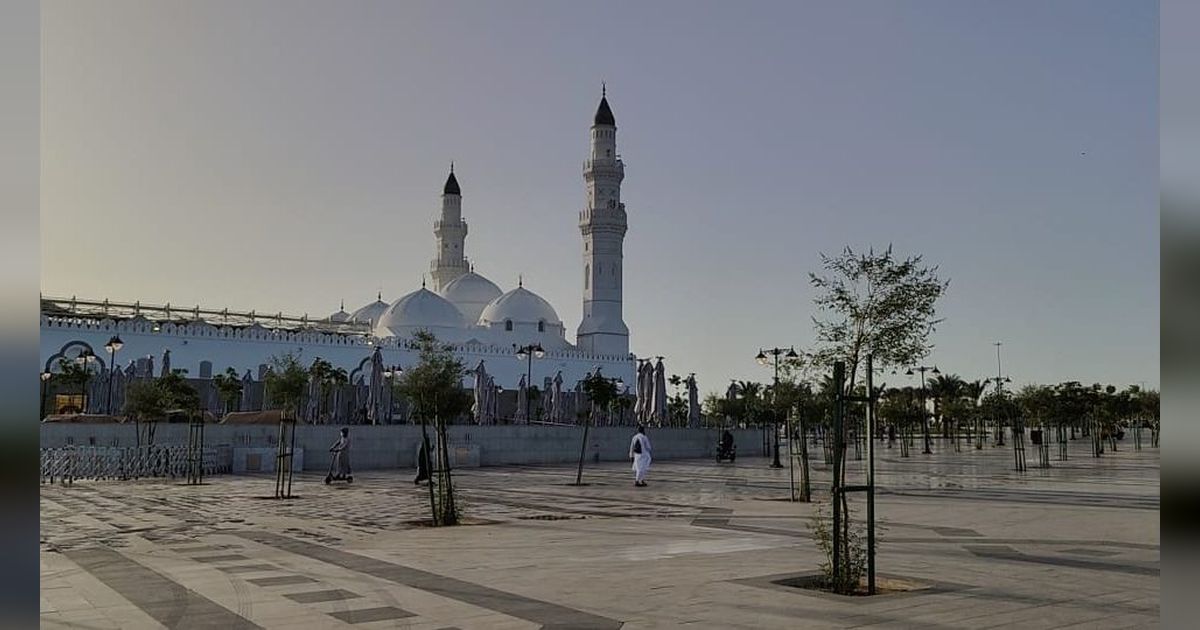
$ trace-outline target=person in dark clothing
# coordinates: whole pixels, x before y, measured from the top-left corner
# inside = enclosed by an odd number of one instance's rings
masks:
[[[422,481],[430,480],[430,464],[429,451],[424,440],[422,440],[418,450],[417,461],[417,475],[413,482],[415,484],[420,484]]]
[[[887,429],[888,433],[888,448],[891,448],[894,444],[896,440],[896,429],[894,424],[889,424]]]

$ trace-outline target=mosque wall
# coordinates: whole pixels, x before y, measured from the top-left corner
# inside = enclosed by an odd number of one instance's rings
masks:
[[[370,340],[362,336],[321,333],[296,333],[257,327],[240,328],[168,323],[157,325],[147,321],[78,319],[43,316],[41,322],[40,351],[42,371],[55,363],[58,356],[75,357],[84,343],[96,354],[99,365],[107,365],[110,356],[103,347],[112,335],[120,335],[124,345],[116,356],[118,365],[125,366],[132,360],[153,356],[156,375],[160,369],[164,350],[170,350],[172,368],[185,368],[189,377],[200,377],[202,361],[210,362],[213,375],[232,367],[241,375],[249,369],[255,381],[259,379],[260,366],[269,364],[272,356],[294,353],[305,365],[319,357],[351,373],[372,355],[374,344],[380,344],[385,365],[413,366],[418,360],[417,352],[398,339]],[[564,389],[568,389],[598,366],[606,376],[622,378],[628,384],[633,384],[635,367],[632,357],[593,355],[577,351],[558,351],[547,349],[545,356],[532,362],[533,381],[540,387],[545,377],[553,377],[558,369],[563,372]],[[480,345],[454,345],[455,353],[472,369],[482,360],[497,384],[508,389],[515,388],[526,371],[527,362],[517,359],[511,348]],[[473,380],[467,376],[463,386],[472,386]]]

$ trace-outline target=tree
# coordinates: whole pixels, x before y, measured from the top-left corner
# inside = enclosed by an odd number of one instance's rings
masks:
[[[591,402],[588,418],[594,423],[594,414],[597,409],[607,409],[612,402],[619,396],[615,380],[603,376],[598,372],[586,376],[583,380],[581,388],[583,392]],[[585,422],[583,431],[575,485],[581,485],[583,465],[590,422]]]
[[[953,403],[961,397],[965,383],[962,378],[955,374],[940,374],[929,381],[927,390],[934,403],[934,416],[941,425],[943,438],[950,438],[950,424],[947,410],[953,408]],[[957,429],[954,434],[957,438]]]
[[[236,371],[233,367],[228,367],[224,374],[219,374],[213,377],[213,386],[216,388],[218,396],[224,404],[224,413],[229,413],[234,406],[240,401],[242,394],[243,384]]]
[[[280,356],[271,356],[270,367],[265,377],[264,382],[268,403],[281,410],[282,416],[293,421],[297,418],[300,406],[306,394],[309,376],[308,370],[302,365],[294,354],[286,353]]]
[[[875,368],[910,366],[926,356],[933,349],[928,337],[942,320],[935,318],[937,301],[949,286],[937,276],[938,267],[923,267],[921,255],[898,260],[890,247],[878,254],[872,248],[865,254],[858,254],[848,247],[838,256],[821,255],[823,268],[828,275],[809,274],[811,283],[818,293],[814,303],[826,315],[826,319],[813,318],[818,341],[815,359],[818,364],[828,366],[839,359],[846,362],[846,393],[853,392],[858,380],[859,368],[867,354],[872,355]]]
[[[61,382],[72,392],[78,387],[80,394],[80,406],[76,413],[84,413],[86,406],[86,386],[92,375],[86,363],[82,364],[76,361],[63,358],[58,360],[59,373],[53,376]]]
[[[142,442],[141,427],[141,422],[155,422],[164,417],[169,406],[167,396],[155,379],[132,381],[125,392],[124,412],[126,416],[134,420],[136,443],[140,448]],[[149,429],[147,440],[149,444],[153,443],[153,429]]]
[[[420,422],[424,448],[432,454],[426,429],[427,423],[432,423],[437,440],[436,449],[436,470],[436,483],[430,483],[430,499],[433,525],[456,525],[460,520],[449,462],[447,423],[469,412],[472,400],[461,384],[466,372],[465,365],[453,354],[451,346],[439,342],[433,334],[426,331],[418,331],[413,338],[413,343],[418,351],[418,364],[405,371],[395,383],[395,390],[408,400]]]

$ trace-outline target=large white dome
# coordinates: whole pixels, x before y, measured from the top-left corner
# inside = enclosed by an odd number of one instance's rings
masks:
[[[440,294],[459,309],[466,321],[473,323],[477,321],[485,307],[503,293],[498,286],[486,278],[470,270],[452,281],[441,290]]]
[[[552,306],[545,300],[531,291],[518,287],[496,298],[483,309],[478,320],[479,325],[488,327],[510,321],[516,324],[535,324],[542,322],[547,326],[561,326],[561,321]]]
[[[428,330],[444,341],[452,341],[460,337],[465,326],[462,314],[451,302],[424,287],[398,299],[386,309],[375,326],[375,336],[380,337],[396,336],[401,337],[410,336],[418,330]]]
[[[388,309],[389,305],[381,300],[380,294],[375,301],[361,307],[350,314],[350,321],[369,324],[374,327],[379,320],[380,316]]]

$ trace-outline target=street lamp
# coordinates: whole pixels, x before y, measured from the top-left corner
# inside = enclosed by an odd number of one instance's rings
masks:
[[[39,414],[39,419],[45,415],[45,403],[48,386],[48,382],[53,376],[50,371],[44,371],[40,374],[41,386],[42,384],[41,393],[41,404]]]
[[[123,342],[118,335],[113,335],[104,347],[110,354],[110,361],[109,365],[110,373],[107,386],[106,414],[112,415],[112,371],[116,369],[115,355],[123,346]]]
[[[941,374],[936,366],[931,367],[927,366],[920,366],[906,370],[906,375],[912,376],[915,370],[921,374],[921,404],[923,435],[924,445],[923,454],[932,454],[931,447],[931,440],[928,423],[928,414],[926,403],[925,372],[928,371],[935,375]]]
[[[996,387],[997,402],[1001,401],[1003,390],[1003,383],[1012,383],[1010,378],[1002,375],[1001,358],[1000,349],[1003,343],[998,341],[992,344],[996,347],[997,357],[997,376],[985,379],[984,383],[995,383]],[[996,429],[997,435],[996,445],[1000,446],[1004,446],[1003,433],[1003,429],[999,425],[999,419],[997,418],[997,425]]]
[[[539,359],[543,358],[545,353],[539,342],[538,344],[523,345],[519,347],[515,344],[512,345],[516,350],[516,357],[520,360],[527,360],[527,380],[526,378],[527,387],[532,387],[532,383],[531,370],[532,360],[535,356]]]
[[[87,365],[95,360],[95,354],[88,348],[83,348],[80,352],[76,359],[76,363],[80,365],[83,369],[83,377],[81,380],[81,401],[79,413],[83,414],[86,408],[86,390],[88,378],[90,373]]]
[[[775,468],[782,468],[779,453],[779,421],[777,404],[779,359],[781,355],[788,359],[799,358],[797,354],[792,346],[785,350],[777,347],[767,351],[761,350],[755,358],[761,366],[769,365],[768,355],[773,356],[774,373],[772,393],[772,414],[775,433],[773,437],[773,460],[770,467]]]

